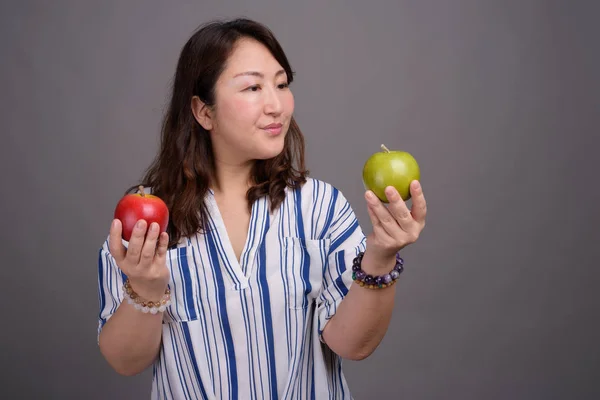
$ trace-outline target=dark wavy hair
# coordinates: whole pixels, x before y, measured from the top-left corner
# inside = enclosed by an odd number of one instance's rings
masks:
[[[141,182],[127,189],[127,194],[141,185],[152,188],[152,193],[164,200],[169,209],[170,218],[167,230],[169,234],[169,246],[174,246],[183,237],[189,236],[206,229],[207,213],[204,202],[210,183],[216,176],[214,159],[210,135],[195,119],[192,112],[192,98],[196,96],[210,107],[215,104],[215,85],[239,39],[250,38],[264,44],[286,72],[288,83],[292,82],[294,73],[282,48],[270,29],[258,22],[243,18],[223,21],[212,21],[199,27],[182,48],[174,77],[170,102],[163,118],[160,149],[154,160],[145,172]],[[286,187],[294,188],[305,184],[308,172],[305,168],[304,153],[304,138],[294,118],[292,117],[282,153],[272,159],[255,161],[252,172],[252,185],[246,195],[249,207],[260,197],[268,195],[272,212],[284,201]]]

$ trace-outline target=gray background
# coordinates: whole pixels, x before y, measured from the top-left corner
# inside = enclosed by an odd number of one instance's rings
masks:
[[[297,73],[294,89],[297,119],[307,138],[307,159],[312,175],[338,186],[351,201],[365,230],[370,231],[360,178],[363,162],[384,143],[390,148],[410,151],[419,161],[429,209],[428,224],[419,242],[406,250],[407,269],[398,288],[394,318],[386,338],[374,355],[362,362],[345,362],[345,370],[356,399],[596,399],[600,397],[600,338],[598,283],[600,192],[598,183],[600,34],[598,1],[391,1],[311,2],[165,2],[157,1],[51,2],[19,1],[0,5],[0,80],[2,200],[2,245],[1,378],[2,398],[77,399],[146,399],[149,393],[150,372],[129,379],[110,370],[96,347],[97,311],[97,251],[107,233],[115,205],[125,188],[136,181],[157,151],[159,123],[180,48],[199,24],[215,17],[250,16],[273,28]]]

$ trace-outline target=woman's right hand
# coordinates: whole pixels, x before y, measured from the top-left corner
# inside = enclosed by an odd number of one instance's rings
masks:
[[[122,242],[122,225],[120,219],[114,219],[110,229],[109,242],[109,249],[118,266],[128,276],[132,289],[143,299],[151,301],[159,301],[165,293],[169,280],[169,271],[166,265],[166,256],[169,238],[166,232],[160,233],[158,223],[152,223],[147,233],[147,221],[139,220],[134,228],[127,249]]]

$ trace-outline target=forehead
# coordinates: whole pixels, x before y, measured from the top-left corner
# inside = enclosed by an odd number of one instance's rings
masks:
[[[282,67],[273,56],[266,46],[259,42],[253,39],[243,38],[238,41],[227,61],[225,70],[222,73],[228,77],[232,77],[237,74],[249,71],[255,71],[260,72],[266,75],[272,75],[282,69]]]

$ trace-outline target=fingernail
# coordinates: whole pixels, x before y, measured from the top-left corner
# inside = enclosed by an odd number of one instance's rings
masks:
[[[157,228],[157,222],[156,224],[155,222],[151,224],[150,229],[151,232],[156,232]]]
[[[136,226],[138,229],[142,229],[143,227],[143,221],[141,220],[137,222]]]
[[[387,187],[386,190],[386,195],[388,198],[388,200],[394,201],[398,199],[399,197],[399,195],[395,189],[396,188],[391,187]]]
[[[421,186],[419,181],[415,180],[412,184],[414,189],[419,189],[420,187]]]
[[[117,220],[115,219],[112,221],[111,228],[116,228],[117,224]]]
[[[370,191],[368,191],[367,194],[367,199],[370,201],[374,201],[375,199],[375,194]]]

